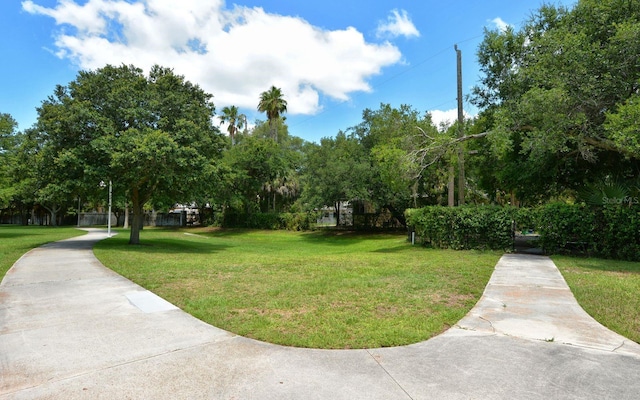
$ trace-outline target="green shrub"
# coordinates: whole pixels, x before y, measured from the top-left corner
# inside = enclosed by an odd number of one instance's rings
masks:
[[[596,206],[557,204],[549,204],[538,208],[538,230],[540,234],[540,243],[546,253],[579,253],[591,256],[636,261],[640,260],[640,207],[615,205]]]
[[[595,215],[592,208],[582,205],[572,205],[561,203],[552,203],[540,207],[538,215],[537,229],[540,235],[539,242],[545,252],[550,253],[575,252],[576,251],[583,252],[588,254],[592,252],[594,247],[596,226],[595,221]]]
[[[582,254],[590,256],[636,261],[640,261],[640,207],[636,205],[627,206],[614,204],[602,206],[573,205],[561,203],[552,203],[532,209],[490,206],[480,206],[446,207],[436,206],[407,210],[406,215],[408,224],[425,244],[438,248],[467,249],[497,249],[508,250],[512,248],[514,230],[526,231],[533,230],[540,234],[539,244],[547,254],[567,253]]]
[[[603,207],[598,207],[596,214],[597,230],[595,236],[594,252],[598,256],[606,258],[611,258],[634,261],[640,261],[640,207],[634,207],[610,205]]]
[[[407,223],[415,230],[416,234],[424,243],[437,248],[468,249],[496,249],[507,250],[513,247],[513,219],[516,209],[493,206],[467,206],[451,208],[451,207],[432,206],[419,209],[413,209],[406,211]]]
[[[281,223],[284,229],[294,231],[301,231],[310,230],[314,227],[318,217],[317,213],[313,212],[297,212],[293,213],[284,213],[280,214]]]
[[[313,213],[300,212],[296,213],[262,213],[258,212],[249,214],[244,213],[240,213],[234,210],[228,210],[225,213],[222,226],[229,228],[243,228],[273,230],[288,230],[299,231],[312,229],[316,221],[317,214]]]

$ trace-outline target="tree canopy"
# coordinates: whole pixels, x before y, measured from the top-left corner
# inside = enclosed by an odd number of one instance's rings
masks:
[[[153,198],[170,197],[174,202],[188,198],[203,187],[204,173],[211,161],[217,159],[224,141],[212,121],[214,107],[210,95],[167,68],[154,66],[147,77],[139,68],[123,65],[118,67],[109,66],[93,71],[82,71],[67,87],[59,86],[38,110],[39,116],[37,127],[46,156],[43,161],[48,167],[51,175],[46,187],[50,193],[58,193],[56,183],[67,182],[66,194],[89,192],[101,182],[113,181],[114,191],[126,192],[132,203],[133,217],[130,243],[139,244],[139,230],[142,224],[143,206]]]
[[[640,112],[640,66],[637,61],[640,50],[640,3],[626,0],[580,0],[573,9],[544,5],[517,31],[513,29],[487,31],[477,53],[483,75],[480,85],[474,88],[474,101],[492,121],[490,141],[501,163],[509,164],[509,160],[521,164],[518,171],[554,171],[560,182],[560,190],[582,186],[587,175],[592,179],[612,175],[637,175],[640,155],[638,143],[638,116]],[[521,179],[521,185],[532,183]],[[547,185],[545,191],[553,190]]]

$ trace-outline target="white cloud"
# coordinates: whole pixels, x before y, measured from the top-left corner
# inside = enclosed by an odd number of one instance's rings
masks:
[[[380,23],[376,32],[378,37],[393,37],[393,38],[401,36],[412,37],[419,37],[420,34],[405,10],[392,10],[391,15],[389,15],[387,21]]]
[[[212,94],[217,108],[232,105],[255,110],[261,93],[273,85],[281,88],[288,103],[288,112],[292,114],[312,114],[319,111],[321,94],[343,102],[354,92],[372,90],[367,80],[381,72],[382,68],[400,62],[401,54],[397,47],[389,43],[372,43],[365,41],[363,34],[351,27],[340,30],[323,30],[300,18],[267,13],[261,8],[236,7],[225,8],[224,1],[183,0],[179,2],[164,0],[131,1],[127,0],[89,0],[82,5],[70,0],[62,0],[51,8],[40,6],[29,0],[21,4],[26,12],[52,17],[60,27],[55,37],[56,53],[60,58],[70,59],[82,69],[96,69],[106,65],[133,64],[148,71],[153,64],[169,67]],[[394,12],[395,31],[408,35],[418,34],[404,12]]]
[[[453,124],[457,121],[458,115],[457,109],[451,109],[446,111],[440,110],[435,110],[429,111],[433,122],[435,126],[442,130],[444,130]],[[474,117],[465,111],[463,111],[464,118],[467,119]]]
[[[499,17],[497,17],[492,20],[488,21],[491,23],[501,32],[505,32],[511,25],[506,22]]]

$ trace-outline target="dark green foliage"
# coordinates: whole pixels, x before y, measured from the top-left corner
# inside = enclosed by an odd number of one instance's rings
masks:
[[[312,212],[282,213],[251,213],[249,214],[236,212],[232,210],[228,210],[224,215],[222,226],[228,228],[244,228],[274,230],[283,230],[302,231],[312,229],[316,222],[317,214]]]
[[[612,258],[636,261],[640,260],[640,206],[637,205],[630,207],[612,205],[604,207],[598,209],[598,224],[602,231],[601,235],[596,243],[596,251],[598,255],[608,258]]]
[[[578,205],[571,205],[560,203],[555,203],[540,207],[537,223],[537,227],[540,234],[540,244],[545,251],[549,253],[555,253],[571,251],[590,252],[596,239],[596,229],[594,209],[586,206]]]
[[[565,253],[578,252],[591,256],[636,261],[640,260],[640,206],[632,203],[638,199],[632,198],[631,205],[608,205],[595,207],[581,205],[551,204],[540,207],[538,225],[540,236],[540,243],[546,253]]]
[[[640,148],[638,121],[640,114],[640,69],[637,62],[640,49],[640,2],[625,0],[578,0],[572,8],[543,4],[519,29],[487,30],[478,50],[478,59],[481,73],[480,84],[473,89],[472,102],[479,106],[488,132],[484,153],[475,168],[482,174],[481,182],[486,193],[506,192],[527,205],[538,204],[584,188],[585,184],[612,178],[624,180],[638,175]],[[601,202],[601,193],[584,193],[588,197],[585,201],[593,203]]]
[[[312,229],[315,225],[318,217],[318,212],[298,212],[294,213],[292,212],[290,213],[280,213],[280,219],[282,222],[285,229],[295,231],[303,231]]]
[[[407,210],[407,222],[415,231],[417,236],[423,240],[425,244],[438,248],[467,249],[491,249],[510,250],[513,246],[513,220],[517,209],[494,206],[467,206],[453,208],[449,207],[432,206],[419,209]]]
[[[455,208],[435,206],[407,210],[407,222],[425,244],[438,248],[467,249],[494,249],[511,250],[513,245],[513,234],[517,231],[535,230],[540,236],[538,243],[547,254],[567,253],[634,261],[640,260],[640,206],[636,197],[630,197],[625,205],[610,204],[603,206],[572,205],[561,203],[549,204],[535,208],[522,208],[487,206],[468,206]]]
[[[144,206],[148,204],[171,204],[175,202],[189,202],[195,197],[201,197],[224,147],[224,139],[212,122],[215,108],[211,100],[212,96],[166,67],[153,66],[147,77],[139,68],[124,65],[117,67],[108,65],[95,71],[83,71],[67,86],[59,86],[38,110],[38,121],[36,128],[38,142],[36,165],[39,203],[50,211],[52,218],[78,196],[84,199],[104,198],[104,193],[96,194],[99,183],[113,182],[113,195],[121,201],[128,199],[133,216],[130,244],[139,244],[139,229],[142,224]]]

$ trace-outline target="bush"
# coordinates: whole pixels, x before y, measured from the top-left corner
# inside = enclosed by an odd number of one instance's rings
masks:
[[[540,234],[540,244],[545,252],[552,253],[574,252],[577,251],[589,254],[593,251],[593,247],[596,240],[595,233],[595,215],[592,209],[582,205],[572,205],[561,203],[552,203],[540,207],[538,214],[537,229]]]
[[[234,210],[228,210],[225,213],[222,226],[229,228],[243,228],[273,230],[290,230],[299,231],[312,229],[316,221],[317,215],[313,213],[297,212],[299,213],[260,213],[258,212],[249,214],[243,213],[239,213]]]
[[[419,209],[412,209],[406,211],[407,224],[415,230],[417,236],[422,239],[424,243],[439,248],[466,249],[493,249],[508,250],[513,248],[513,220],[516,209],[494,206],[476,206],[450,207],[432,206]]]
[[[540,207],[539,220],[540,241],[546,253],[560,253],[577,252],[592,256],[636,261],[640,261],[640,207],[615,205],[595,206],[556,204],[551,204]]]
[[[600,239],[596,241],[595,250],[598,255],[608,258],[612,258],[635,261],[640,261],[640,207],[637,206],[633,207],[615,206],[614,205],[602,207],[597,215],[598,224],[601,228],[602,232]]]
[[[281,221],[284,229],[295,231],[300,231],[311,230],[315,226],[318,216],[317,212],[297,212],[295,213],[284,213],[280,214]]]

